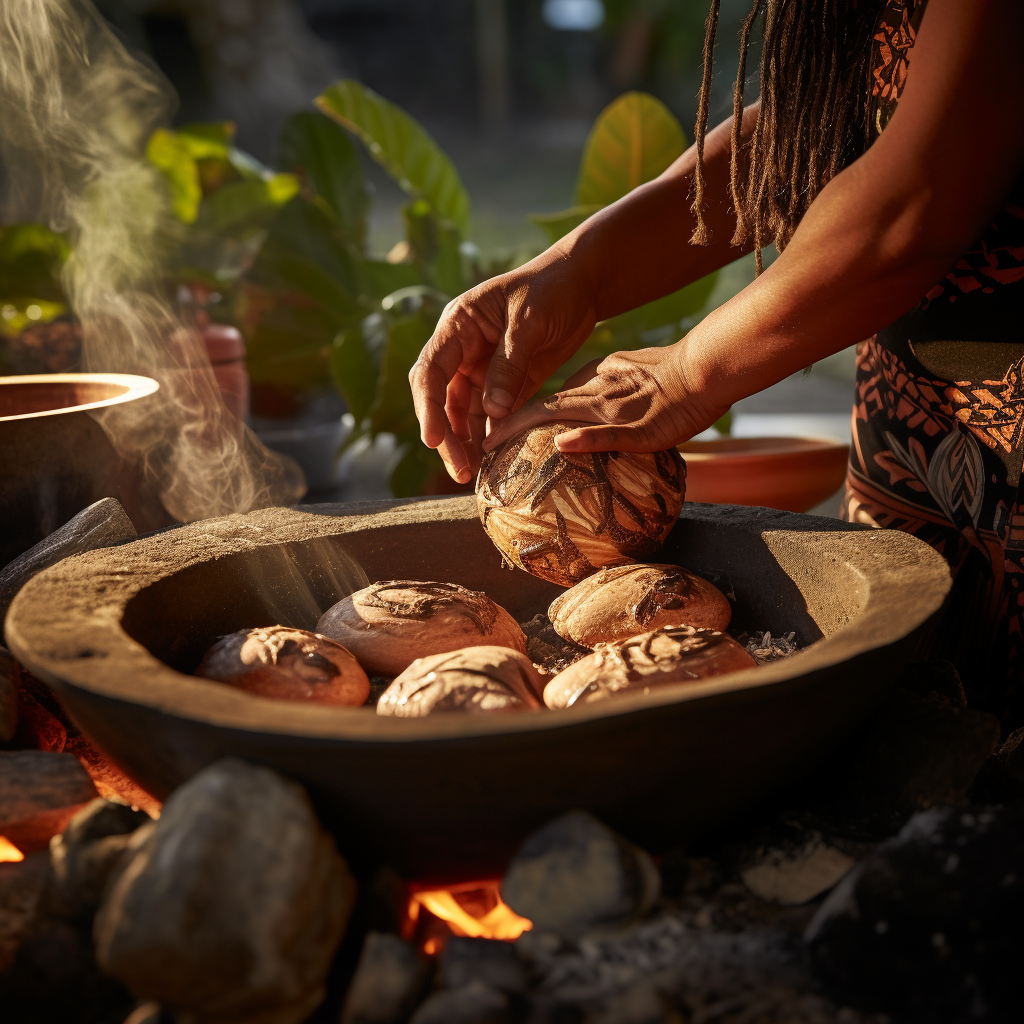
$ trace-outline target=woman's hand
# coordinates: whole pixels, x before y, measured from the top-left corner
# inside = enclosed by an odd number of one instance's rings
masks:
[[[460,483],[468,482],[479,465],[486,418],[497,421],[520,408],[558,367],[574,354],[593,329],[597,316],[588,281],[576,271],[568,258],[552,258],[552,250],[520,269],[490,280],[463,294],[447,306],[433,335],[410,372],[410,384],[424,444],[439,451],[451,476]]]
[[[566,382],[566,388],[543,402],[535,403],[501,421],[486,438],[483,446],[488,452],[519,431],[547,422],[566,420],[592,424],[563,432],[555,438],[558,449],[564,452],[622,451],[631,452],[660,451],[685,441],[718,421],[730,405],[715,400],[712,388],[700,383],[686,340],[672,346],[615,353],[599,362],[590,363]]]

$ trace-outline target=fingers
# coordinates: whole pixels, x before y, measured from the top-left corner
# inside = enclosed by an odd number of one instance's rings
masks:
[[[437,450],[444,462],[447,472],[452,479],[461,484],[468,483],[472,476],[472,461],[466,447],[449,427],[441,443],[437,446]]]
[[[421,441],[429,448],[438,448],[443,442],[450,425],[445,409],[449,382],[457,373],[461,355],[443,348],[431,356],[426,347],[410,371],[409,378],[415,412],[420,424]]]
[[[577,388],[590,381],[598,375],[598,369],[602,360],[598,358],[590,361],[565,380],[562,391],[566,391]]]
[[[570,392],[561,392],[542,402],[533,402],[507,417],[496,422],[492,419],[489,432],[483,443],[484,452],[492,450],[509,438],[522,431],[548,422],[565,421],[600,422],[602,418],[600,395],[588,393],[585,386]]]
[[[483,392],[483,408],[492,419],[501,419],[511,414],[523,392],[527,379],[532,352],[531,347],[523,336],[526,332],[515,332],[520,335],[513,340],[513,330],[510,324],[502,344],[497,347],[487,371]]]
[[[554,440],[558,451],[568,453],[584,453],[614,451],[643,453],[662,450],[665,446],[664,441],[659,439],[641,423],[625,425],[600,425],[575,428],[558,434]]]

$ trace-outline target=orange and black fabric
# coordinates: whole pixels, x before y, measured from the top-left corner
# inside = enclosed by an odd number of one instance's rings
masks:
[[[1024,183],[1021,179],[984,233],[952,270],[907,313],[859,347],[852,444],[843,513],[847,520],[909,531],[932,545],[949,561],[955,580],[953,595],[934,639],[933,655],[948,657],[957,665],[972,705],[997,713],[1006,729],[1024,724],[1024,493],[1021,489],[1024,434]],[[920,0],[887,0],[875,37],[869,113],[876,134],[883,131],[898,103],[925,3]]]

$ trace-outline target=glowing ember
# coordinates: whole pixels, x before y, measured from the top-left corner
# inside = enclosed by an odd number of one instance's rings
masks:
[[[0,834],[0,863],[14,863],[24,860],[24,854],[5,837]]]
[[[500,899],[498,880],[468,882],[442,888],[423,888],[411,887],[405,929],[407,938],[414,939],[428,955],[438,952],[449,935],[475,937],[513,941],[532,927],[532,922],[519,916]]]

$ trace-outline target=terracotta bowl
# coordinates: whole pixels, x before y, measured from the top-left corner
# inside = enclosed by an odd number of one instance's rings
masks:
[[[678,446],[688,465],[686,500],[766,507],[796,512],[806,512],[836,492],[845,478],[849,446],[830,437],[797,437],[725,438],[706,441],[690,441]]]
[[[90,413],[118,404],[143,400],[159,388],[152,378],[122,374],[53,374],[0,377],[0,516],[4,524],[0,536],[0,566],[5,565],[96,500],[109,496],[118,498],[139,525],[143,525],[131,487],[126,488],[124,466],[102,428]]]
[[[114,548],[73,556],[36,576],[17,594],[6,619],[6,641],[19,660],[52,686],[73,717],[115,763],[146,789],[161,797],[213,760],[230,755],[273,766],[306,783],[343,849],[359,863],[382,858],[411,878],[462,879],[499,872],[524,835],[566,809],[584,807],[655,852],[730,819],[813,766],[876,707],[951,585],[946,563],[930,546],[907,534],[770,510],[688,504],[658,560],[685,565],[716,582],[733,600],[736,627],[795,633],[805,649],[784,661],[696,683],[675,685],[565,710],[483,715],[439,714],[419,720],[376,716],[372,708],[348,709],[270,700],[190,675],[215,637],[245,627],[278,622],[311,629],[327,606],[370,581],[393,578],[448,580],[486,591],[521,621],[546,607],[561,589],[516,569],[508,571],[480,525],[474,498],[450,498],[413,503],[273,509],[194,523]]]

